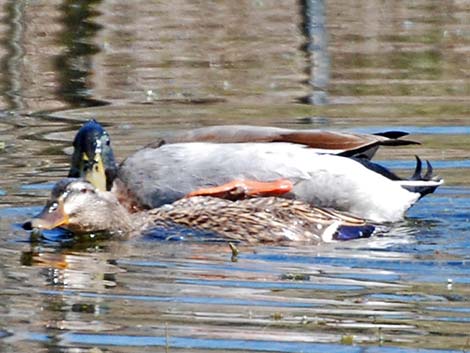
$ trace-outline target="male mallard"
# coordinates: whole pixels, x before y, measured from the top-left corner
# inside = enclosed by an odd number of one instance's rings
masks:
[[[129,157],[118,167],[115,162],[108,133],[93,119],[82,127],[75,138],[70,177],[84,177],[100,189],[112,190],[128,208],[147,209],[176,201],[196,189],[216,187],[234,180],[268,181],[283,178],[292,181],[293,187],[286,197],[301,200],[313,205],[345,211],[376,222],[390,222],[402,219],[407,209],[423,196],[434,191],[443,181],[432,177],[432,169],[428,162],[428,173],[421,177],[421,163],[418,158],[416,171],[410,180],[403,180],[385,168],[364,158],[351,158],[346,156],[364,155],[370,157],[379,145],[413,143],[379,135],[354,135],[315,131],[300,131],[284,129],[234,126],[204,128],[175,134],[157,143],[145,147]],[[319,143],[315,146],[315,138],[322,136]]]
[[[227,239],[250,242],[306,241],[315,243],[335,239],[344,239],[370,236],[375,228],[361,219],[339,212],[315,207],[300,201],[272,197],[254,198],[235,201],[201,196],[181,199],[172,204],[146,211],[130,214],[126,208],[122,206],[113,193],[98,190],[88,182],[80,179],[67,178],[58,182],[52,190],[51,198],[40,214],[25,224],[25,228],[50,229],[57,227],[63,227],[75,233],[82,233],[108,231],[116,237],[124,238],[141,233],[156,227],[167,227],[174,225],[195,229],[201,231],[215,233]]]

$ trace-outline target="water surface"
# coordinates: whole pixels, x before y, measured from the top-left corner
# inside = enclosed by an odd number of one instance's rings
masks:
[[[470,265],[468,228],[470,209],[469,169],[470,7],[466,1],[417,1],[401,3],[365,0],[356,2],[353,8],[348,1],[174,1],[170,2],[122,1],[19,1],[5,1],[1,7],[0,144],[0,352],[165,351],[206,352],[403,352],[466,351],[470,349]],[[383,235],[364,240],[319,245],[291,244],[287,246],[239,244],[240,256],[233,262],[228,244],[198,240],[168,241],[147,237],[125,241],[60,241],[55,237],[35,243],[17,225],[39,210],[55,181],[67,174],[71,141],[80,124],[91,117],[97,117],[109,130],[119,160],[156,138],[162,131],[230,123],[372,132],[388,130],[407,130],[421,146],[381,150],[376,158],[403,175],[411,175],[416,154],[431,161],[446,184],[412,208],[407,219]]]

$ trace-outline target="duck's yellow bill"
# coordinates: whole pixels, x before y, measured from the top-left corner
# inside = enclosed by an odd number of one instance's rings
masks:
[[[50,230],[62,226],[66,226],[69,222],[68,216],[64,211],[63,202],[49,204],[37,215],[31,220],[31,227],[37,229]]]
[[[81,173],[83,178],[89,182],[97,189],[102,191],[106,191],[106,177],[104,164],[100,153],[95,154],[93,161],[90,161],[86,153],[83,153],[80,167]]]

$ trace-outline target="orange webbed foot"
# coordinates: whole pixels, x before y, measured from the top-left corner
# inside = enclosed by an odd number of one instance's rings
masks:
[[[251,180],[238,180],[238,179],[222,185],[214,187],[198,189],[186,195],[186,197],[203,196],[208,196],[217,197],[225,199],[236,200],[252,197],[280,196],[291,191],[293,187],[292,181],[285,179],[279,179],[269,182],[263,182]]]

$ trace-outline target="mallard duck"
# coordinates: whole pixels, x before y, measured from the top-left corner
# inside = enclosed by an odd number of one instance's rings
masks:
[[[234,201],[212,197],[202,196],[181,199],[173,203],[158,208],[131,214],[118,200],[113,193],[96,189],[93,185],[84,180],[70,178],[59,181],[53,188],[50,199],[40,214],[25,224],[25,228],[48,229],[63,227],[75,233],[83,233],[107,231],[118,238],[127,238],[133,235],[141,234],[156,227],[168,227],[175,225],[216,234],[230,240],[258,242],[306,241],[316,243],[321,241],[342,240],[349,238],[368,237],[373,233],[375,226],[367,223],[362,219],[340,212],[315,207],[303,202],[275,197],[252,198]]]
[[[93,119],[82,127],[75,138],[70,177],[84,177],[101,190],[112,190],[129,209],[150,209],[174,202],[196,189],[216,187],[237,180],[268,181],[282,178],[289,179],[293,185],[291,192],[285,193],[284,197],[296,199],[318,206],[344,211],[375,222],[391,222],[401,220],[407,210],[421,197],[434,191],[443,181],[432,176],[432,166],[428,163],[428,172],[421,176],[421,162],[418,158],[414,176],[409,180],[404,180],[385,168],[364,158],[348,157],[359,154],[368,157],[382,144],[399,144],[404,141],[380,135],[350,135],[326,132],[247,127],[211,127],[173,135],[156,143],[143,148],[128,158],[118,167],[115,161],[108,133]],[[315,148],[314,140],[322,135],[322,142]],[[345,147],[352,139],[360,142]],[[299,140],[313,142],[300,145]],[[345,141],[343,148],[339,148],[341,140]],[[336,141],[336,147],[332,150],[332,141]],[[206,195],[212,194],[209,188]]]

